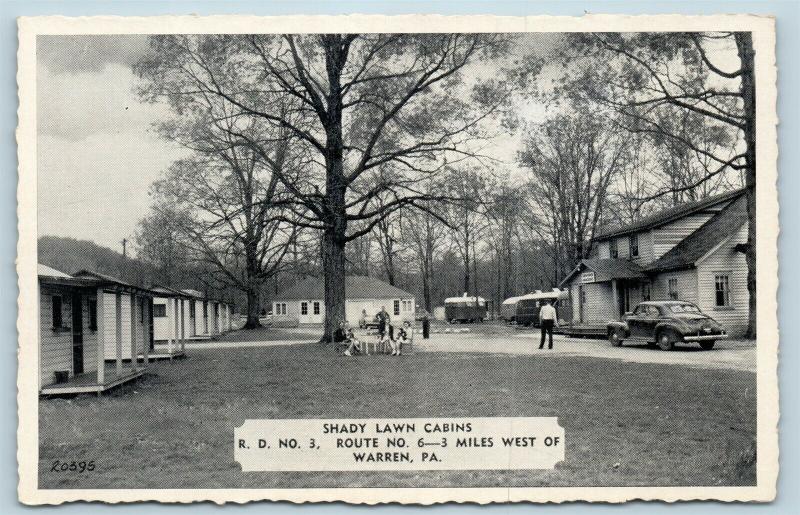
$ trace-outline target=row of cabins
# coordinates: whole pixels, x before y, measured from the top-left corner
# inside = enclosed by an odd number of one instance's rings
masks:
[[[104,274],[83,270],[71,275],[40,264],[38,268],[39,298],[39,392],[43,395],[77,393],[99,393],[139,377],[151,359],[171,358],[184,354],[186,339],[209,338],[231,329],[231,307],[228,303],[208,298],[193,290],[174,290],[164,287],[144,288]]]
[[[580,262],[561,282],[560,287],[569,291],[569,314],[574,324],[604,328],[607,322],[633,310],[639,302],[650,300],[679,300],[692,302],[723,325],[730,335],[741,336],[746,332],[749,313],[749,299],[745,253],[747,248],[748,220],[745,189],[738,189],[658,212],[638,222],[605,231],[595,238],[593,256]]]

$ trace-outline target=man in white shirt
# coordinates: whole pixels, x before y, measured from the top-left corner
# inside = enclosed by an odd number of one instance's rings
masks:
[[[550,301],[546,300],[540,309],[539,318],[541,329],[541,340],[539,350],[544,348],[546,334],[549,335],[549,349],[553,349],[553,329],[557,324],[557,313],[555,308],[550,303]]]

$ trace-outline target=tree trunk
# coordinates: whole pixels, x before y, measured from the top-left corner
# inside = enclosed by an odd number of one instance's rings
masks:
[[[742,70],[740,91],[743,99],[745,122],[744,136],[746,145],[745,155],[746,167],[746,192],[748,216],[748,238],[746,254],[746,260],[748,268],[747,282],[749,297],[749,309],[747,338],[756,338],[757,333],[756,274],[756,199],[755,195],[756,181],[756,165],[755,102],[754,54],[751,32],[742,32],[735,35]]]
[[[322,241],[322,256],[324,271],[325,309],[325,321],[322,342],[330,342],[333,334],[340,322],[346,319],[346,296],[345,285],[346,281],[345,268],[345,247],[344,234],[339,232],[334,228],[324,230]]]
[[[246,291],[247,297],[247,319],[243,329],[252,329],[261,327],[259,318],[260,312],[260,286],[251,284]]]

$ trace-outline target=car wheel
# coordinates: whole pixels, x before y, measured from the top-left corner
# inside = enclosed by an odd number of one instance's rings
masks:
[[[608,338],[612,346],[617,347],[621,346],[623,342],[624,336],[622,330],[617,328],[610,331],[608,335]]]
[[[712,350],[715,344],[715,340],[710,340],[708,341],[702,341],[701,340],[700,345],[703,350]]]
[[[670,331],[664,331],[659,333],[657,342],[659,347],[663,350],[670,351],[674,349],[675,339],[674,334]]]

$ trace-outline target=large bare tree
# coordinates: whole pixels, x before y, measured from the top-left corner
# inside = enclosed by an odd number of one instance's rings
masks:
[[[179,109],[182,98],[204,96],[221,98],[236,109],[232,117],[249,117],[290,131],[294,143],[311,153],[313,165],[301,178],[279,174],[278,178],[304,208],[296,213],[295,224],[320,231],[326,307],[325,341],[345,314],[345,248],[347,243],[367,233],[384,218],[404,207],[424,208],[429,196],[416,188],[423,179],[442,170],[446,163],[473,157],[477,151],[469,142],[484,137],[481,122],[501,105],[505,97],[497,93],[498,81],[464,82],[461,72],[478,57],[497,51],[504,41],[498,36],[451,34],[325,34],[321,35],[179,36],[152,36],[152,52],[138,67],[148,99],[170,98]],[[256,152],[262,152],[262,141],[249,141]],[[382,172],[391,166],[392,174]]]

